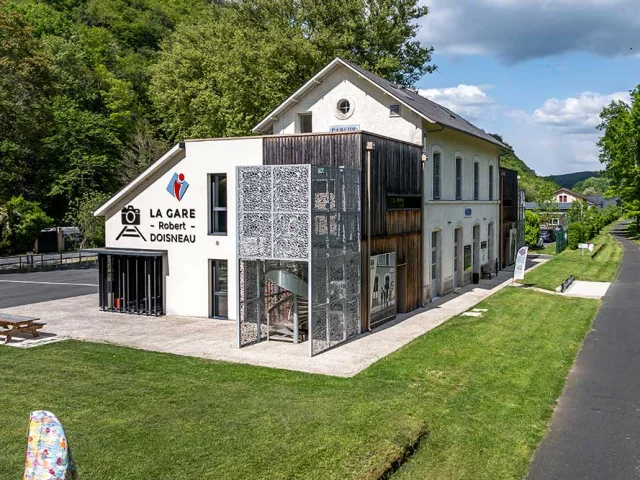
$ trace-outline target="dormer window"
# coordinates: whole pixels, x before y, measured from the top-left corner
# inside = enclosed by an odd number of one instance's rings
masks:
[[[400,110],[400,105],[398,104],[393,104],[389,106],[390,113],[390,117],[398,117],[401,115]]]

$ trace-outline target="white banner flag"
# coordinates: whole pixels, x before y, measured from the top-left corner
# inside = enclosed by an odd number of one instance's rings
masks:
[[[528,247],[524,246],[518,250],[515,264],[514,273],[514,280],[520,280],[524,279],[526,262],[528,251]]]

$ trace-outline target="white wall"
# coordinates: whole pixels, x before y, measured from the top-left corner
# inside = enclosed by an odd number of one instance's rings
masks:
[[[463,244],[461,248],[461,259],[464,245],[473,245],[473,225],[480,225],[480,242],[488,241],[488,224],[493,224],[493,243],[491,252],[487,244],[487,257],[485,262],[480,258],[480,263],[488,263],[493,266],[499,251],[499,190],[498,147],[465,134],[446,129],[442,131],[427,133],[427,145],[428,159],[425,165],[425,204],[423,226],[423,237],[425,257],[423,276],[425,283],[424,294],[425,300],[431,297],[429,287],[432,283],[431,274],[431,235],[434,230],[441,230],[440,266],[442,282],[441,290],[451,291],[445,287],[453,284],[454,264],[454,228],[463,227]],[[441,193],[440,200],[433,200],[433,152],[441,152]],[[459,155],[462,159],[462,200],[455,200],[455,159]],[[473,201],[473,162],[479,162],[479,201]],[[493,201],[489,201],[489,165],[493,165]],[[471,208],[471,216],[465,217],[465,208]]]
[[[236,319],[237,277],[236,266],[236,204],[235,199],[236,177],[235,167],[241,165],[262,165],[262,138],[224,139],[201,141],[186,141],[185,146],[185,157],[148,186],[126,204],[140,209],[141,217],[140,230],[146,239],[122,237],[115,239],[122,230],[120,209],[124,206],[119,204],[114,210],[107,213],[106,230],[106,246],[110,248],[131,248],[157,250],[167,250],[167,272],[165,288],[166,314],[207,317],[210,313],[210,290],[209,259],[228,260],[228,289],[229,319]],[[227,206],[228,231],[226,235],[209,235],[208,174],[227,174],[228,187]],[[182,231],[159,230],[159,221],[181,224],[184,220],[187,228],[184,234],[196,236],[194,243],[178,243],[162,241],[151,241],[151,235],[161,233],[182,233]],[[169,194],[166,189],[174,172],[184,174],[189,186],[181,202]],[[195,219],[166,219],[167,210],[186,209],[195,211]],[[151,213],[158,209],[162,212],[163,219],[151,218]]]
[[[273,134],[290,134],[299,133],[298,117],[300,113],[312,112],[312,132],[328,132],[331,126],[358,125],[359,129],[418,144],[422,143],[421,127],[422,123],[421,117],[401,105],[401,117],[389,117],[389,106],[399,102],[353,72],[341,65],[317,86],[307,94],[293,107],[284,113],[273,125]],[[336,106],[341,99],[348,99],[353,110],[348,119],[338,119]]]

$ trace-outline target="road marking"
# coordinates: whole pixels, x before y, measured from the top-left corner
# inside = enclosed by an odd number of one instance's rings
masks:
[[[0,282],[11,283],[35,284],[54,285],[77,286],[83,286],[98,287],[98,284],[93,284],[71,283],[49,282],[35,281],[31,281],[9,280],[1,280],[0,278]]]

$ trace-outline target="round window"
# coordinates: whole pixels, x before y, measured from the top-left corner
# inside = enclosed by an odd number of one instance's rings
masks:
[[[342,99],[337,102],[336,109],[336,117],[341,119],[345,119],[350,117],[353,112],[353,105],[348,99]]]

